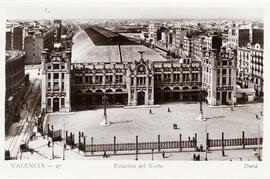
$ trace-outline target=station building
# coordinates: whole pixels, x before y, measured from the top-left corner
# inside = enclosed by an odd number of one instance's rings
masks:
[[[108,104],[136,106],[137,105],[150,105],[172,101],[197,101],[201,90],[207,89],[202,87],[202,65],[201,61],[197,61],[190,57],[182,58],[179,60],[169,60],[161,56],[154,50],[130,40],[124,36],[96,26],[92,26],[76,33],[72,41],[72,49],[67,49],[60,45],[56,46],[52,52],[44,50],[42,54],[42,108],[49,112],[61,111],[66,112],[83,109],[89,109],[93,107],[104,103],[103,98],[106,94]],[[210,103],[217,106],[220,103]],[[212,89],[210,84],[208,90]]]

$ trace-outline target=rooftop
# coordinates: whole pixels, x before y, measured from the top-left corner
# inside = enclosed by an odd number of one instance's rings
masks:
[[[153,50],[143,45],[138,44],[121,35],[99,27],[95,26],[82,30],[75,34],[73,38],[72,55],[72,63],[125,63],[134,61],[140,59],[140,55],[137,51],[144,51],[144,59],[151,61],[166,61],[166,59],[161,56]]]
[[[6,62],[15,60],[23,56],[24,55],[23,51],[15,50],[7,50],[5,55],[6,59]]]
[[[86,33],[96,46],[114,45],[136,45],[136,43],[127,39],[126,37],[103,28],[96,26],[92,26],[89,28],[83,30],[86,32]]]

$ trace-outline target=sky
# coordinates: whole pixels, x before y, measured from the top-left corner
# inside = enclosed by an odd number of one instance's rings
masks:
[[[132,3],[123,3],[123,1],[108,1],[104,0],[93,3],[48,3],[50,4],[43,3],[12,3],[5,6],[6,19],[42,19],[46,18],[77,19],[160,19],[158,18],[167,19],[195,18],[206,19],[228,18],[239,19],[263,19],[264,12],[262,4],[258,3],[257,4],[251,3],[236,3],[237,1],[232,5],[231,3],[198,3],[184,3],[168,0],[154,1],[150,0],[146,1],[137,0]]]

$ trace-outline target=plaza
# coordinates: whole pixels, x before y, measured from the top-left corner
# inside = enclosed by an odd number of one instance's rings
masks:
[[[122,108],[107,108],[107,118],[111,125],[105,127],[99,125],[103,118],[104,109],[100,108],[92,110],[68,113],[52,113],[47,116],[47,124],[53,125],[55,130],[64,129],[75,134],[76,136],[75,140],[77,141],[79,131],[84,133],[87,138],[87,143],[90,143],[90,138],[93,137],[95,144],[108,143],[113,143],[113,137],[116,136],[117,143],[122,143],[135,142],[135,137],[139,135],[139,142],[152,142],[157,141],[157,135],[161,136],[160,141],[172,141],[179,140],[179,134],[182,134],[182,140],[188,140],[188,137],[192,138],[196,132],[198,136],[198,144],[205,144],[206,130],[206,125],[210,140],[211,139],[220,139],[222,131],[225,138],[241,138],[242,131],[245,131],[245,136],[254,138],[258,137],[258,132],[261,137],[263,134],[263,117],[260,112],[263,111],[263,103],[244,104],[243,106],[236,106],[232,112],[229,106],[212,107],[205,105],[203,105],[204,116],[206,117],[207,121],[200,121],[196,120],[199,114],[199,103],[195,104],[196,103],[168,103],[163,105]],[[178,129],[173,129],[173,123],[177,123]],[[148,114],[151,108],[152,114]],[[171,112],[167,112],[169,107]],[[259,119],[255,118],[258,114]],[[260,129],[258,131],[258,125]]]

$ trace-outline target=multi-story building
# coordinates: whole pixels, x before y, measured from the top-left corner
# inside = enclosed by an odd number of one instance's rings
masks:
[[[186,37],[187,31],[187,30],[183,28],[177,28],[175,31],[175,46],[176,50],[175,54],[178,56],[180,55],[180,51],[179,51],[182,47],[183,49],[184,39],[185,35]]]
[[[61,111],[66,112],[70,111],[70,71],[71,53],[69,49],[63,49],[60,44],[56,44],[54,50],[51,52],[47,49],[44,50],[42,54],[41,64],[42,84],[42,93],[41,108],[47,110],[45,111],[50,112]]]
[[[177,61],[169,61],[159,55],[153,50],[141,45],[135,43],[120,35],[99,27],[94,26],[86,29],[76,34],[73,38],[72,56],[68,50],[61,48],[56,49],[50,53],[44,51],[42,62],[42,108],[48,112],[76,110],[79,107],[90,107],[94,105],[102,104],[102,99],[105,94],[108,98],[108,104],[139,105],[150,105],[164,101],[181,100],[185,101],[198,100],[198,95],[201,84],[201,69],[200,62],[194,61],[190,58],[184,58],[181,62]]]
[[[234,24],[234,26],[228,29],[228,45],[233,48],[246,46],[247,44],[252,42],[252,29],[250,25],[248,26],[238,26]]]
[[[194,53],[193,49],[194,45],[193,46],[194,42],[194,38],[193,40],[192,35],[188,34],[184,37],[184,39],[183,50],[184,54],[182,54],[188,57],[193,57],[193,51]]]
[[[24,31],[23,27],[19,26],[15,27],[13,27],[13,48],[11,49],[23,50],[24,48],[24,41],[23,43],[24,35]]]
[[[49,29],[47,32],[41,33],[37,33],[29,34],[29,35],[25,37],[25,43],[24,47],[25,53],[25,64],[40,64],[41,62],[41,54],[43,49],[48,49],[49,51],[53,49],[54,38],[53,35],[53,31]]]
[[[12,49],[12,45],[13,47],[12,42],[12,33],[9,29],[7,32],[6,30],[6,50],[8,50]]]
[[[247,43],[247,45],[245,46],[239,47],[237,53],[237,70],[238,84],[245,88],[248,87],[253,87],[253,85],[256,92],[256,95],[263,96],[263,52],[264,54],[263,45],[264,45],[263,40],[263,29],[258,29],[254,28],[252,29],[251,30],[251,43]]]
[[[10,51],[6,51],[6,68],[5,66],[6,72],[6,86],[5,103],[6,107],[5,108],[5,128],[7,129],[11,124],[13,122],[17,120],[19,116],[19,107],[21,104],[25,90],[27,86],[25,75],[24,66],[24,59],[25,57],[23,52],[22,51],[14,50],[8,50]]]
[[[202,82],[203,88],[207,93],[207,97],[206,97],[208,104],[213,105],[219,105],[234,104],[236,101],[236,51],[226,47],[222,47],[220,51],[216,49],[210,51],[205,51],[202,66]]]
[[[257,44],[251,46],[250,49],[250,53],[251,59],[250,57],[251,63],[251,75],[253,78],[254,86],[255,92],[256,90],[256,95],[263,96],[264,91],[263,86],[264,79],[263,76],[263,55],[264,53],[263,46],[259,46],[261,45],[257,43]]]

